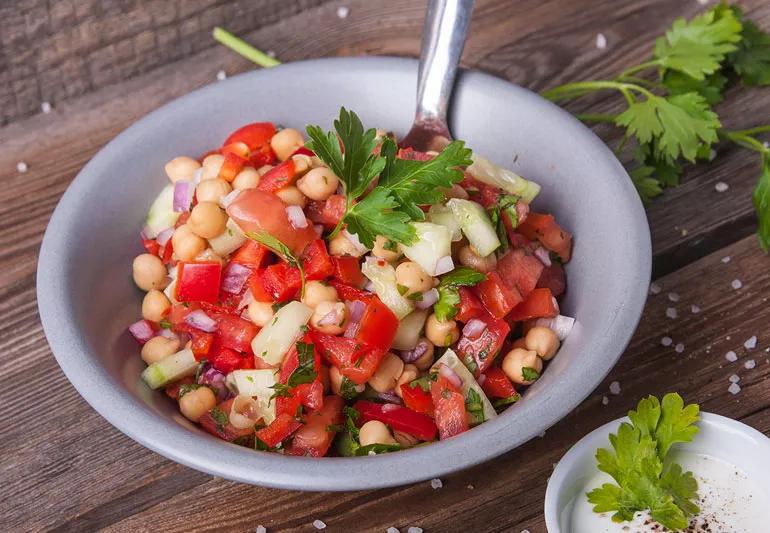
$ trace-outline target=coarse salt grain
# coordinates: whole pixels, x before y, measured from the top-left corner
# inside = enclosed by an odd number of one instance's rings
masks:
[[[341,6],[337,8],[336,12],[337,16],[341,19],[347,18],[347,15],[348,17],[350,11],[348,7],[345,6]]]
[[[671,319],[676,319],[678,315],[677,311],[674,307],[670,307],[666,309],[666,316]]]
[[[736,279],[731,282],[731,287],[736,290],[740,289],[743,285],[741,281],[737,279]]]
[[[668,295],[668,299],[672,302],[677,302],[680,300],[680,296],[675,292],[669,292]]]
[[[750,350],[756,348],[757,344],[757,339],[756,335],[751,337],[744,342],[744,347],[748,350]]]
[[[397,528],[390,526],[386,531],[386,533],[400,533],[400,530]]]
[[[734,362],[737,361],[737,355],[733,350],[729,351],[725,354],[725,359],[730,362]]]
[[[475,488],[473,484],[469,484],[468,486],[467,484],[467,488],[470,490],[474,490]]]
[[[413,526],[411,526],[407,529],[407,533],[423,533],[423,529],[419,527]]]
[[[737,383],[740,381],[740,377],[736,374],[733,374],[728,378],[731,383]]]
[[[748,369],[749,370],[754,369],[756,366],[756,361],[753,359],[749,359],[751,360],[747,360],[744,364],[744,368]]]
[[[217,72],[216,77],[217,80],[222,81],[226,79],[227,77],[227,75],[225,71],[223,70],[221,70]]]
[[[524,530],[522,530],[521,533],[530,533],[530,531],[526,529]]]
[[[597,49],[606,49],[607,45],[607,40],[605,35],[601,33],[600,33],[596,35],[595,45],[596,44]]]
[[[666,347],[670,346],[673,342],[672,338],[667,336],[665,336],[661,338],[661,345]]]
[[[697,314],[701,312],[701,308],[697,305],[693,304],[692,306],[691,304],[691,311],[693,314]]]
[[[317,520],[314,520],[312,524],[315,529],[321,530],[325,529],[327,527],[326,523],[320,520],[316,519]]]
[[[255,531],[255,533],[267,533],[267,529],[262,525],[258,525]]]
[[[726,264],[730,262],[731,261],[731,257],[730,256],[726,256],[721,259],[722,264],[723,263]]]
[[[736,383],[732,383],[728,388],[728,392],[729,392],[734,395],[736,395],[741,391],[741,387]]]
[[[52,107],[50,103],[51,102],[45,101],[41,103],[41,111],[45,114],[51,113]]]
[[[675,347],[675,351],[680,354],[684,352],[685,347],[683,343],[678,343]]]
[[[437,478],[433,478],[430,483],[432,488],[435,489],[439,489],[443,487],[443,483],[442,483],[441,479]]]
[[[707,5],[708,4],[710,0],[697,0],[699,4],[703,5]]]
[[[619,395],[621,391],[621,387],[619,382],[618,381],[614,381],[610,383],[609,388],[609,392],[614,395]]]
[[[607,405],[609,404],[609,398],[607,396],[603,396],[602,399],[602,404],[606,406]]]
[[[16,170],[20,173],[26,173],[28,170],[28,166],[26,162],[22,161],[19,161],[16,166]]]
[[[659,294],[661,291],[661,287],[657,284],[653,282],[653,283],[650,284],[649,292],[652,294]]]
[[[715,184],[715,190],[720,193],[725,192],[729,189],[729,185],[727,183],[720,181]]]

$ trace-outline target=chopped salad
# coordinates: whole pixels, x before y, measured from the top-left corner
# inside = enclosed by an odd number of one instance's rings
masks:
[[[164,165],[169,181],[151,205],[141,237],[146,251],[133,260],[133,280],[145,292],[141,319],[128,329],[141,345],[144,383],[176,400],[183,415],[217,437],[255,449],[304,456],[361,456],[385,453],[456,436],[492,418],[517,401],[522,390],[536,381],[571,329],[574,319],[560,314],[558,300],[567,288],[563,264],[570,260],[571,236],[550,215],[529,209],[541,187],[473,153],[460,141],[449,142],[441,152],[422,152],[398,145],[393,134],[364,127],[355,113],[342,109],[332,131],[309,125],[305,133],[266,122],[248,124],[233,132],[219,148],[199,158],[179,156]]]

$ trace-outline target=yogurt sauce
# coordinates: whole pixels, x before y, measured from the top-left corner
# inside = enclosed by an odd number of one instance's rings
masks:
[[[692,471],[698,483],[698,489],[700,513],[692,519],[688,532],[732,533],[760,533],[770,531],[770,500],[760,487],[744,472],[728,462],[712,456],[684,451],[672,452],[672,460],[680,464],[685,471]],[[607,482],[613,482],[610,476],[598,471],[586,484],[578,495],[562,512],[562,533],[652,533],[664,531],[660,525],[652,521],[647,512],[636,514],[633,521],[618,523],[611,521],[611,513],[595,514],[586,496],[587,492]]]

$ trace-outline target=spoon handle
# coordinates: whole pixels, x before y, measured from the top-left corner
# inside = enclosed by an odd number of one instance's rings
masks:
[[[445,126],[448,103],[466,38],[466,35],[474,5],[474,0],[429,0],[423,31],[418,77],[416,123],[438,122]]]

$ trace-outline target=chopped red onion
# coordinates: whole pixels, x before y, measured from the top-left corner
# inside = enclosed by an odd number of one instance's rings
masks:
[[[173,206],[173,212],[186,212],[190,210],[190,206],[192,202],[195,189],[195,186],[188,180],[177,180],[174,185]]]
[[[364,286],[363,289],[368,292],[375,292],[375,287],[374,283],[370,280],[368,280]]]
[[[245,309],[254,299],[253,294],[250,289],[247,289],[242,296],[237,306],[237,310]]]
[[[472,340],[478,339],[483,333],[487,328],[487,323],[481,320],[474,318],[467,322],[464,327],[462,331],[463,335],[468,338]]]
[[[377,397],[391,404],[395,404],[402,405],[402,400],[394,392],[390,392],[378,393]],[[394,408],[389,408],[392,409]]]
[[[155,238],[155,236],[153,231],[148,225],[144,225],[140,233],[140,237],[143,239],[151,239]]]
[[[549,251],[540,246],[534,250],[534,254],[546,267],[550,267],[552,263],[551,260]]]
[[[290,224],[296,229],[302,229],[308,227],[308,222],[305,216],[304,212],[300,206],[295,205],[291,205],[286,207],[286,211]]]
[[[189,325],[206,332],[214,332],[217,328],[217,322],[206,314],[204,311],[199,309],[191,312],[185,317],[184,321]]]
[[[517,216],[517,224],[522,224],[527,219],[530,209],[528,203],[520,199],[516,203],[514,208],[516,212]]]
[[[324,226],[321,224],[315,224],[313,227],[314,230],[318,238],[319,236],[319,239],[322,235],[324,230]]]
[[[338,324],[342,321],[344,317],[343,313],[345,312],[340,309],[336,308],[322,317],[318,322],[318,326],[323,326],[327,325]]]
[[[217,395],[217,400],[221,402],[229,396],[229,391],[226,386],[226,378],[224,374],[212,367],[209,367],[201,373],[198,379],[198,384],[208,386],[216,391]]]
[[[445,256],[440,258],[436,263],[434,275],[441,275],[451,271],[455,268],[451,255],[449,256]]]
[[[169,339],[177,339],[177,335],[172,331],[169,329],[165,328],[161,328],[158,333],[158,335]]]
[[[487,378],[486,374],[482,373],[482,375],[481,373],[477,379],[477,383],[480,385],[483,385]]]
[[[351,233],[346,230],[343,230],[343,234],[356,248],[361,255],[366,253],[370,250],[364,245],[363,245],[357,235],[358,234]]]
[[[552,301],[553,305],[557,312],[558,313],[560,313],[560,307],[556,298],[552,296]]]
[[[556,317],[550,318],[539,318],[533,323],[537,326],[544,326],[553,330],[559,339],[563,341],[570,333],[575,323],[575,319],[571,317],[562,315],[557,315]]]
[[[381,409],[383,413],[386,413],[392,411],[397,410],[401,407],[400,406],[392,403],[389,403],[382,405]]]
[[[359,324],[358,322],[350,322],[347,326],[345,331],[342,335],[346,338],[355,338],[358,332]]]
[[[220,201],[221,206],[226,209],[233,201],[237,198],[241,191],[237,189],[235,189],[229,193],[221,198]]]
[[[437,302],[439,298],[439,294],[437,288],[433,288],[429,290],[422,293],[422,299],[415,302],[415,307],[419,309],[426,309],[432,306]]]
[[[242,290],[252,272],[250,269],[238,263],[230,262],[223,272],[223,278],[221,284],[221,290],[231,294],[239,294]]]
[[[416,361],[426,353],[429,349],[429,345],[427,341],[422,340],[411,350],[403,350],[399,352],[400,356],[405,363],[412,363]]]
[[[459,388],[463,387],[463,381],[461,377],[453,370],[448,366],[444,364],[440,364],[439,373],[446,378],[453,384]]]
[[[172,237],[174,232],[174,227],[168,228],[160,232],[156,238],[157,243],[161,246],[165,246]]]
[[[154,330],[150,322],[146,320],[141,320],[130,325],[127,329],[140,344],[143,344],[155,336]]]
[[[363,314],[366,309],[366,304],[358,299],[353,301],[347,301],[345,302],[350,312],[350,318],[351,322],[359,322]]]

